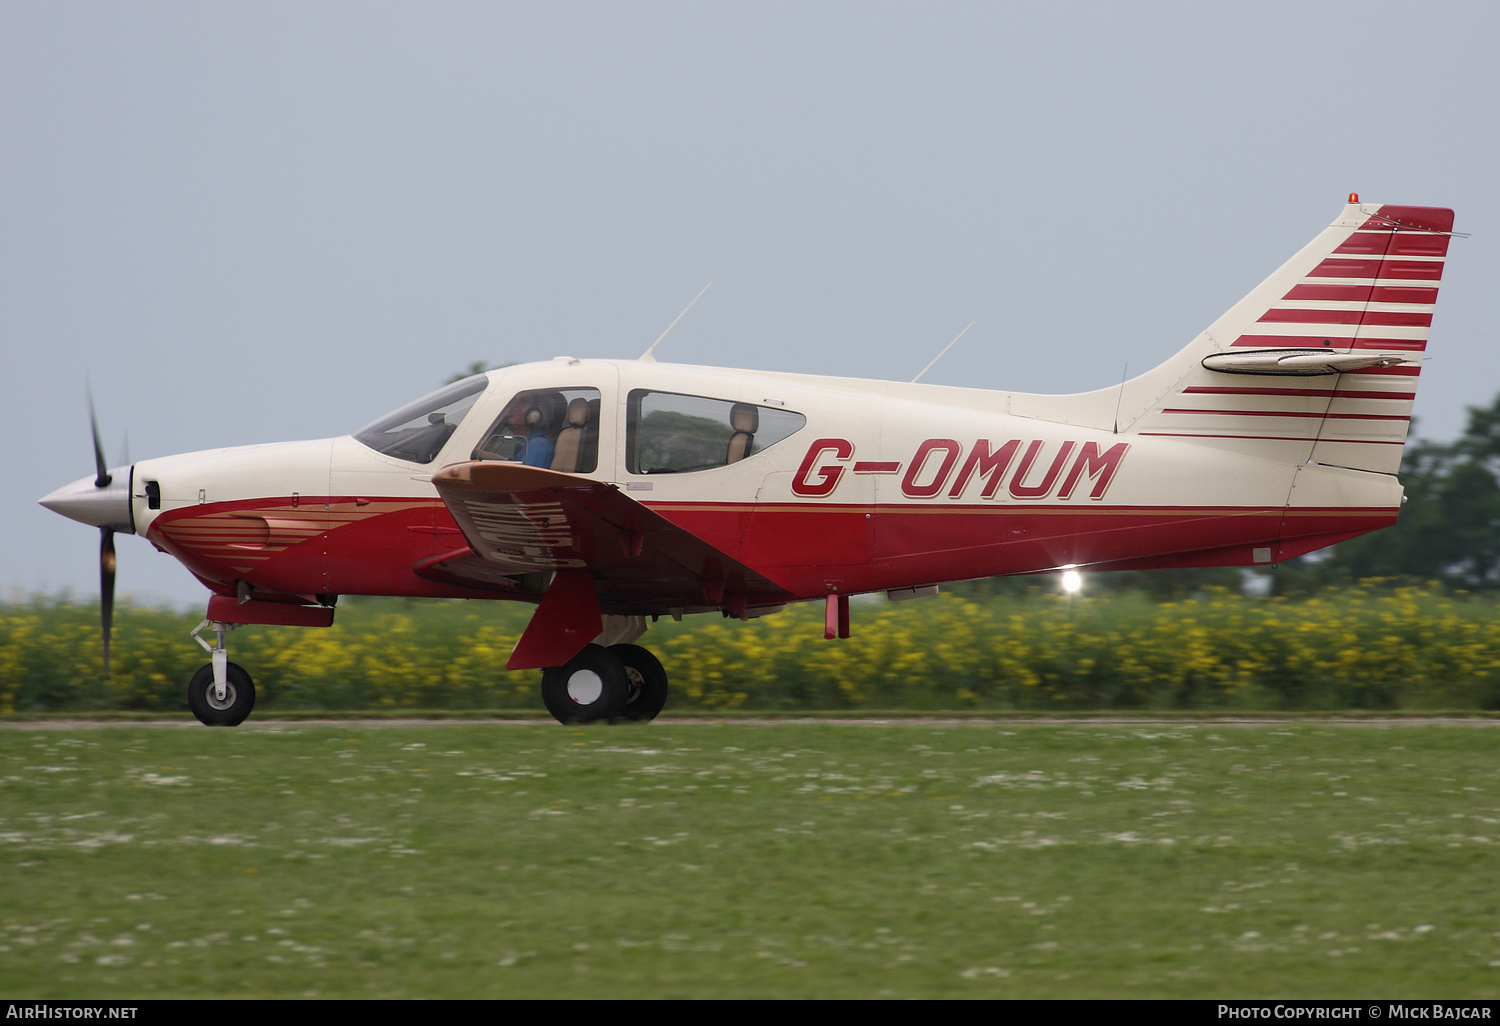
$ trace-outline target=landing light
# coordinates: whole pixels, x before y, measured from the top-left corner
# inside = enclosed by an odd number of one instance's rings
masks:
[[[1075,570],[1069,570],[1064,572],[1061,579],[1064,590],[1070,594],[1076,593],[1082,587],[1082,578],[1080,573]]]

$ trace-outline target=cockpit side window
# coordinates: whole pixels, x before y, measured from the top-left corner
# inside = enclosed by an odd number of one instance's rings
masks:
[[[598,466],[600,391],[590,388],[565,389],[524,391],[515,396],[472,452],[472,458],[478,460],[501,460],[571,473],[591,474]]]
[[[355,439],[381,453],[418,464],[426,464],[432,462],[487,386],[488,378],[484,375],[476,375],[456,383],[405,406],[367,426],[353,435]]]
[[[645,390],[632,390],[628,396],[627,423],[628,471],[635,474],[683,473],[722,467],[762,452],[805,426],[805,416],[789,410],[712,398]]]

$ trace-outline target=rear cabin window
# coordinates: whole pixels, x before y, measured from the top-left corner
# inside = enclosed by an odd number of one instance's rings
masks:
[[[498,460],[572,473],[589,474],[598,467],[600,392],[589,387],[557,390],[532,390],[520,393],[513,398],[473,451],[471,457],[477,460]]]
[[[779,408],[691,395],[634,389],[628,396],[627,425],[628,472],[636,474],[686,473],[726,466],[764,451],[805,426],[804,415]]]

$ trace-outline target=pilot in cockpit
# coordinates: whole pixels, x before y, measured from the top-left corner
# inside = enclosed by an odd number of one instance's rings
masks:
[[[546,417],[540,406],[518,403],[507,412],[506,422],[511,434],[515,437],[514,451],[510,459],[532,467],[548,468],[553,460],[554,443],[547,433]]]
[[[474,458],[501,460],[520,463],[527,466],[549,468],[553,460],[555,443],[550,434],[551,420],[549,413],[550,404],[546,395],[522,394],[513,400],[488,438],[474,453]]]

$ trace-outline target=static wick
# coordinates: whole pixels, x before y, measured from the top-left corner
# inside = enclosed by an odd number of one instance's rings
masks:
[[[1124,389],[1128,375],[1128,361],[1122,369],[1122,380],[1117,398],[1117,406],[1114,420],[1113,433],[1117,435],[1119,432],[1119,418],[1120,410],[1123,400],[1123,395]]]

